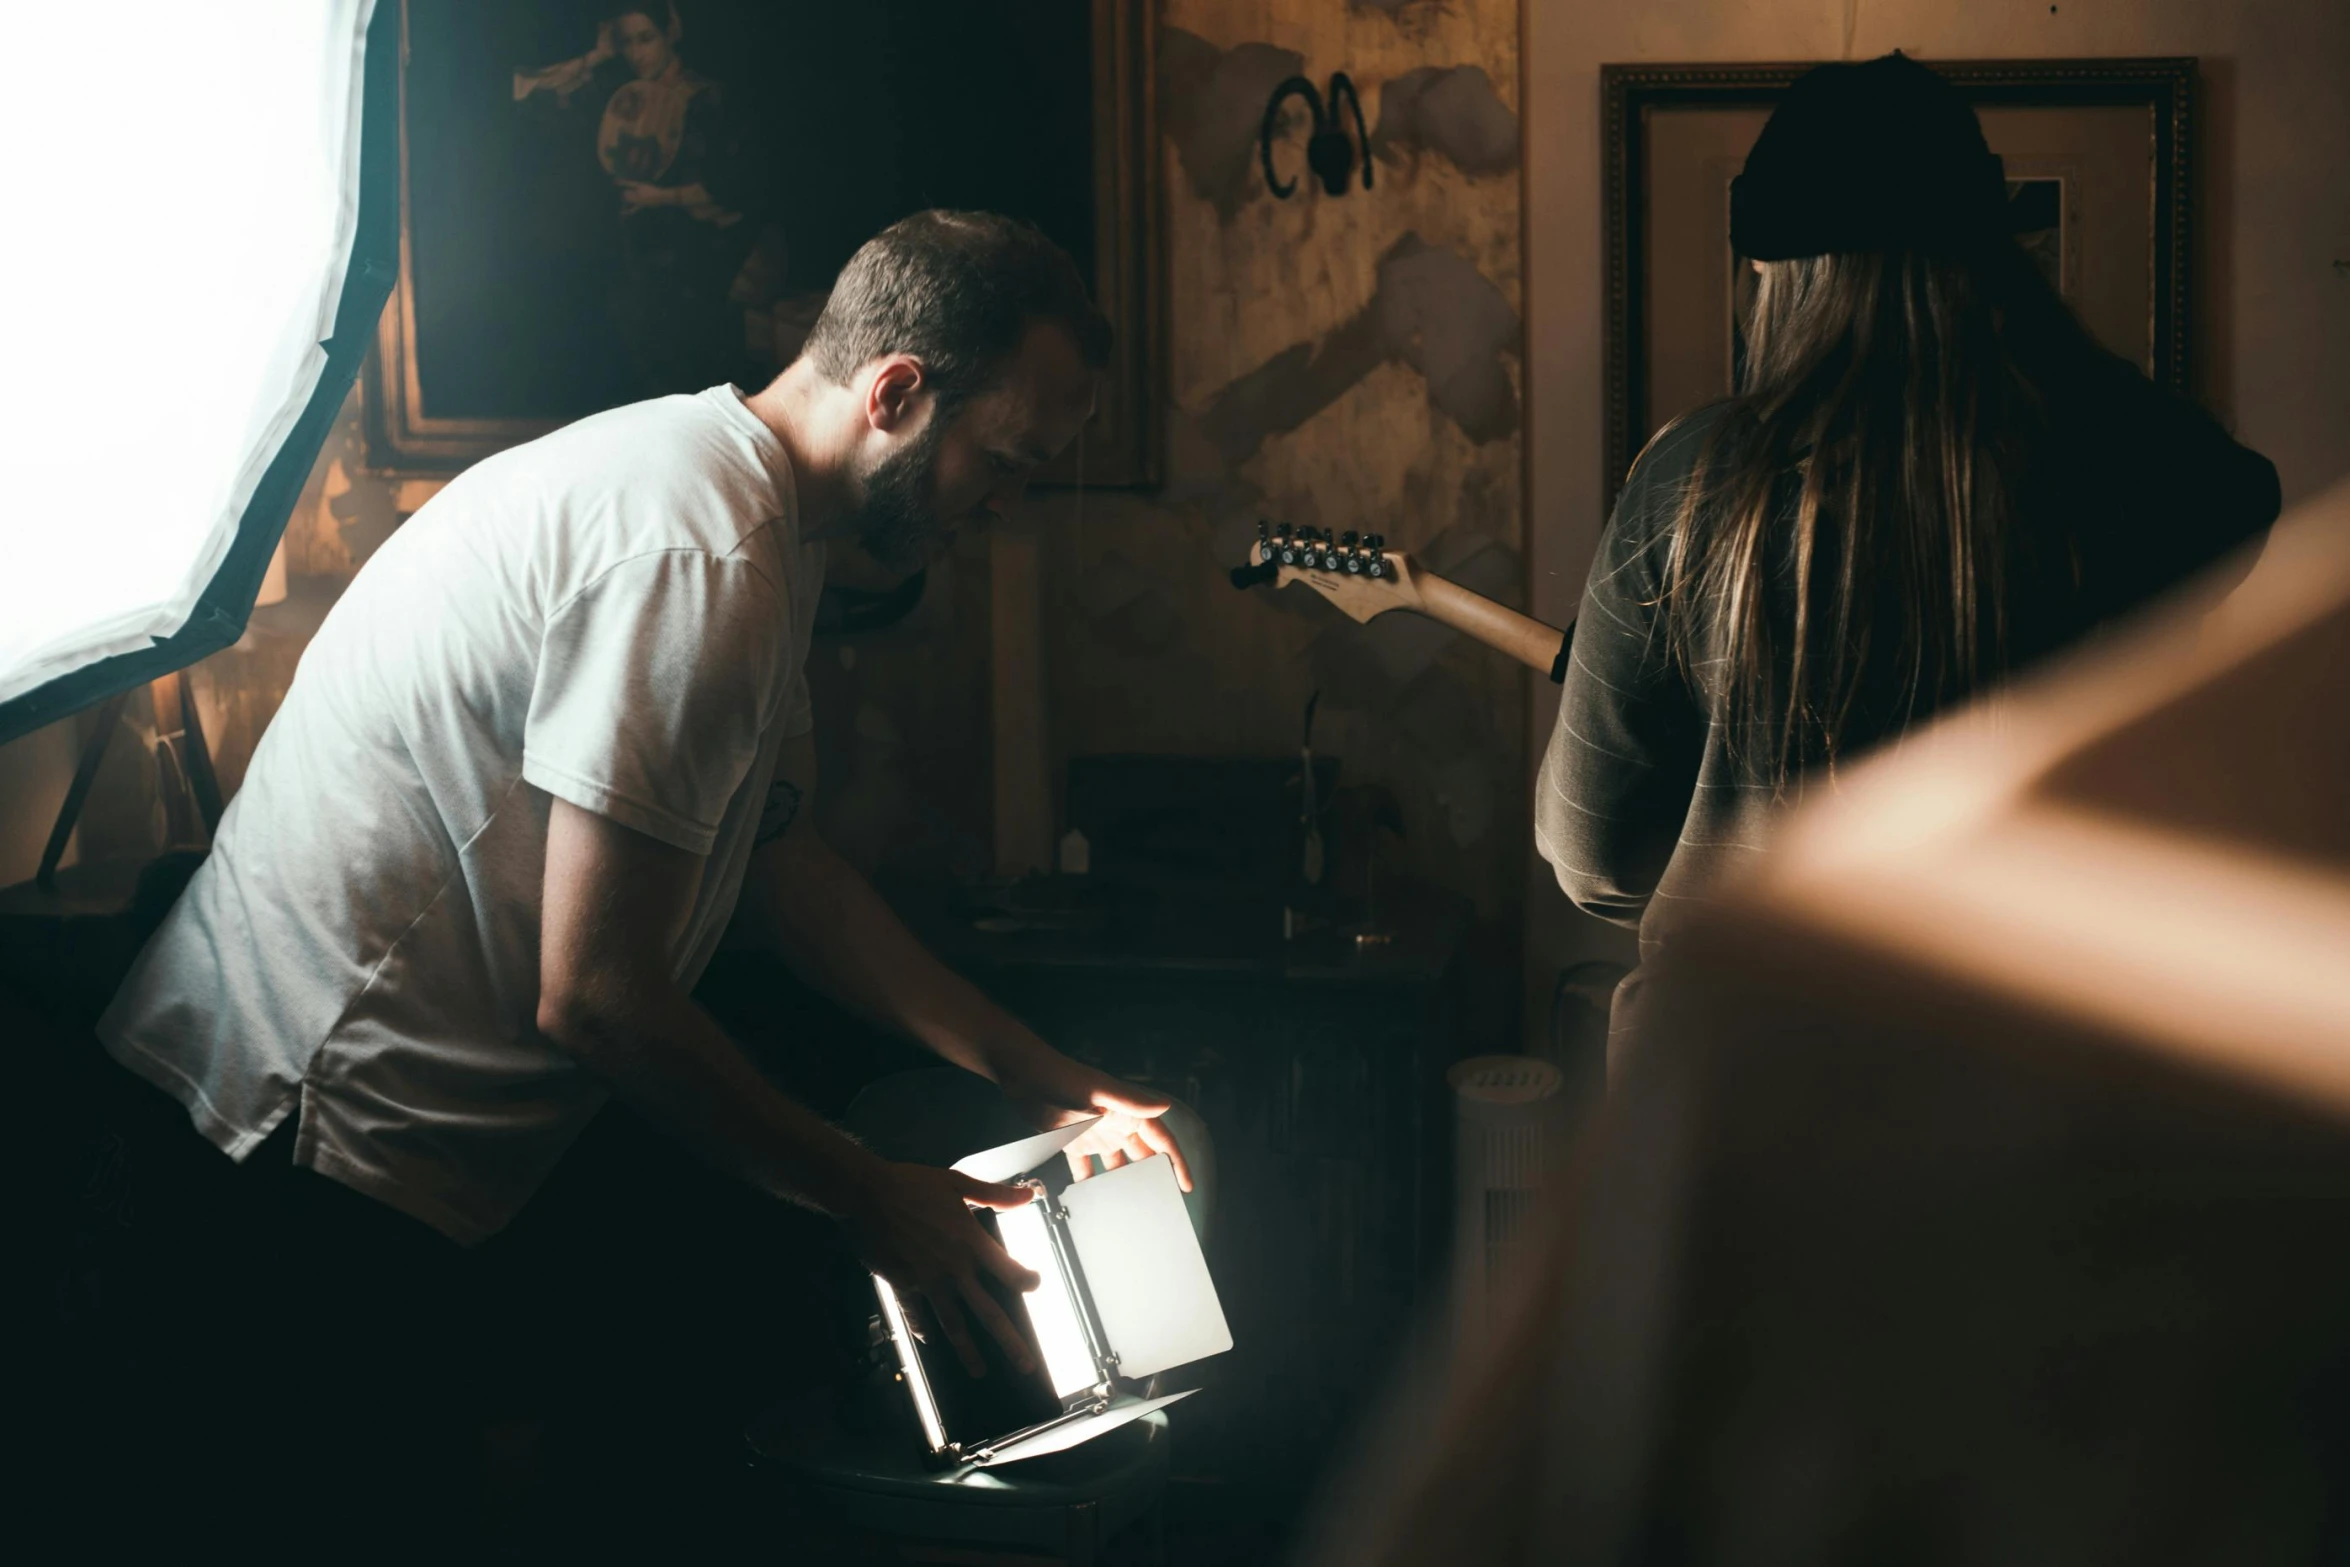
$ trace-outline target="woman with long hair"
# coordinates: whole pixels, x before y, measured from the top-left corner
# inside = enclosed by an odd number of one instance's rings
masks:
[[[1897,54],[1863,64],[1822,66],[1797,81],[1765,127],[1732,191],[1732,244],[1762,275],[1749,320],[1746,380],[1736,396],[1675,421],[1640,456],[1606,531],[1584,597],[1559,717],[1537,787],[1536,843],[1584,911],[1640,930],[1643,961],[1653,958],[1683,910],[1735,859],[1760,847],[1772,816],[1837,766],[2136,606],[2264,530],[2280,509],[2274,467],[2093,342],[2010,236],[2002,169],[1966,102],[1932,71]],[[1637,995],[1638,973],[1617,992],[1615,1036],[1620,1040]]]

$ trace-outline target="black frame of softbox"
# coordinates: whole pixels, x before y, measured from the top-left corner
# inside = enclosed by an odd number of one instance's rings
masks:
[[[395,0],[377,0],[364,40],[358,207],[352,249],[319,383],[256,487],[237,525],[230,548],[180,631],[144,649],[104,658],[0,704],[0,745],[173,671],[184,669],[242,637],[275,549],[364,358],[398,272],[399,224],[397,101],[400,4]]]

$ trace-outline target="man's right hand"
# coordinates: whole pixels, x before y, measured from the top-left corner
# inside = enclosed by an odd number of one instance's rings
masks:
[[[980,1283],[984,1271],[1024,1294],[1041,1281],[984,1231],[970,1209],[975,1206],[1006,1210],[1025,1206],[1033,1195],[1025,1187],[985,1183],[951,1170],[907,1163],[885,1163],[841,1215],[863,1260],[901,1293],[919,1295],[935,1323],[973,1376],[983,1375],[984,1366],[965,1317],[973,1314],[1002,1346],[1013,1365],[1024,1374],[1035,1369],[1037,1356],[1024,1334]]]
[[[673,981],[673,957],[703,873],[703,859],[558,798],[551,804],[541,927],[541,972],[537,1027],[543,1036],[679,1134],[778,1198],[808,1203],[845,1221],[869,1266],[928,1307],[936,1325],[975,1374],[983,1367],[966,1322],[973,1313],[1023,1372],[1035,1368],[1036,1354],[980,1281],[989,1274],[1024,1292],[1039,1282],[982,1230],[969,1205],[1015,1208],[1031,1199],[1025,1188],[989,1185],[948,1170],[886,1162],[778,1092]]]

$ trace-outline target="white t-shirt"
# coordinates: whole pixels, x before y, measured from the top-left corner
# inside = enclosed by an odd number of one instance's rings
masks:
[[[114,1057],[182,1100],[202,1133],[240,1160],[298,1107],[295,1159],[471,1244],[499,1230],[519,1210],[606,1096],[603,1087],[534,1030],[549,795],[708,858],[691,915],[673,956],[682,985],[699,978],[735,905],[782,741],[811,729],[803,670],[823,571],[822,547],[802,544],[785,450],[730,387],[618,408],[480,463],[431,500],[360,571],[307,650],[204,865],[145,951],[99,1027]]]

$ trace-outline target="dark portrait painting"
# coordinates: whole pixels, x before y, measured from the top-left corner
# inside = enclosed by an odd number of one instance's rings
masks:
[[[1140,171],[1119,162],[1140,94],[1124,90],[1141,68],[1130,20],[1105,0],[658,0],[632,7],[601,0],[404,0],[404,269],[370,380],[370,458],[382,469],[442,472],[600,408],[729,381],[755,388],[791,360],[849,254],[893,219],[929,206],[982,207],[1031,219],[1069,251],[1121,326],[1141,316],[1148,269],[1138,228]],[[1112,392],[1106,423],[1140,423]]]

